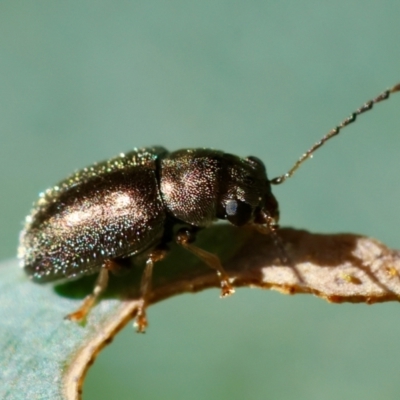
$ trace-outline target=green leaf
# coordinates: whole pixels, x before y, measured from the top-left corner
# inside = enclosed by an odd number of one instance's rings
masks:
[[[93,309],[84,325],[64,320],[64,316],[78,308],[84,296],[93,290],[94,277],[83,278],[78,281],[56,286],[34,284],[23,273],[15,259],[2,264],[0,270],[0,317],[1,321],[0,340],[1,349],[0,372],[0,399],[25,399],[29,398],[52,399],[75,399],[82,385],[87,368],[98,352],[126,322],[132,319],[137,306],[138,289],[142,268],[136,268],[124,278],[112,277],[105,298]],[[164,265],[156,269],[154,276],[154,288],[167,287],[174,291],[179,290],[180,283],[200,276],[205,273],[209,285],[218,285],[215,273],[182,249],[174,248],[167,260],[159,263]],[[213,230],[214,236],[212,242],[207,246],[209,250],[223,254],[223,259],[232,255],[232,245],[244,235],[235,230],[218,227]],[[199,243],[203,246],[207,238],[200,238]],[[121,302],[121,298],[130,299]]]

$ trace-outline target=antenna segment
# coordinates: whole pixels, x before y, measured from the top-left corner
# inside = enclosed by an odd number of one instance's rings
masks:
[[[372,109],[374,104],[378,103],[389,98],[391,94],[400,91],[400,83],[385,91],[375,98],[373,100],[367,101],[364,105],[354,112],[337,126],[324,136],[317,142],[307,151],[302,155],[289,171],[285,174],[275,178],[269,182],[276,185],[282,183],[293,175],[295,171],[299,168],[304,161],[311,157],[312,154],[318,149],[326,142],[333,137],[339,134],[340,131],[347,126],[355,121],[358,115],[363,114],[363,113]]]

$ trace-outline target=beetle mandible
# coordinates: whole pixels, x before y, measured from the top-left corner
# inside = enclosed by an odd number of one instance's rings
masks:
[[[25,226],[20,235],[18,254],[22,268],[35,282],[42,283],[64,279],[71,280],[86,275],[98,273],[93,293],[87,296],[78,310],[66,317],[73,320],[80,320],[85,317],[107,285],[109,271],[118,270],[119,259],[136,256],[144,253],[148,254],[141,284],[141,299],[135,323],[139,332],[144,332],[147,325],[146,309],[154,264],[166,256],[166,245],[174,239],[181,245],[216,270],[221,286],[221,298],[234,292],[228,276],[216,255],[209,253],[193,244],[198,230],[209,227],[216,219],[227,220],[235,226],[251,225],[262,232],[274,235],[275,241],[279,244],[277,233],[279,214],[278,204],[271,190],[271,184],[280,184],[293,175],[303,162],[328,140],[339,133],[341,129],[355,120],[357,116],[371,109],[374,104],[389,98],[390,94],[400,90],[400,83],[366,103],[311,147],[285,175],[269,180],[263,163],[256,157],[241,158],[224,152],[208,149],[185,149],[170,153],[162,147],[138,149],[80,170],[42,194],[26,219]]]

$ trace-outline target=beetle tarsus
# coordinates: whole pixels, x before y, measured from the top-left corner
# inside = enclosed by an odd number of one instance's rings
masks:
[[[81,305],[78,310],[69,314],[65,316],[65,319],[75,322],[80,322],[84,320],[94,305],[96,300],[95,295],[91,294],[87,296],[86,297]]]
[[[143,298],[142,298],[139,306],[137,315],[134,323],[134,327],[135,327],[137,332],[140,333],[145,333],[148,323],[146,312],[146,303]]]
[[[222,280],[221,283],[221,293],[220,297],[222,298],[227,297],[231,295],[235,292],[234,288],[230,285],[229,281]]]

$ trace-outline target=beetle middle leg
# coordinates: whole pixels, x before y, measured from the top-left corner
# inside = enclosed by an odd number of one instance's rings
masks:
[[[167,255],[167,251],[163,249],[156,249],[151,252],[146,262],[146,265],[142,276],[140,289],[141,297],[139,301],[139,304],[135,322],[134,324],[136,328],[138,333],[144,333],[146,328],[148,325],[146,313],[146,309],[148,304],[149,297],[151,290],[152,275],[153,269],[155,262],[160,261]]]
[[[218,257],[214,254],[204,250],[192,244],[195,238],[195,234],[187,228],[182,228],[177,232],[176,239],[177,243],[194,254],[204,262],[210,267],[216,270],[218,277],[220,281],[221,291],[221,297],[225,297],[230,295],[234,293],[235,291],[229,281],[229,277],[222,265]]]

